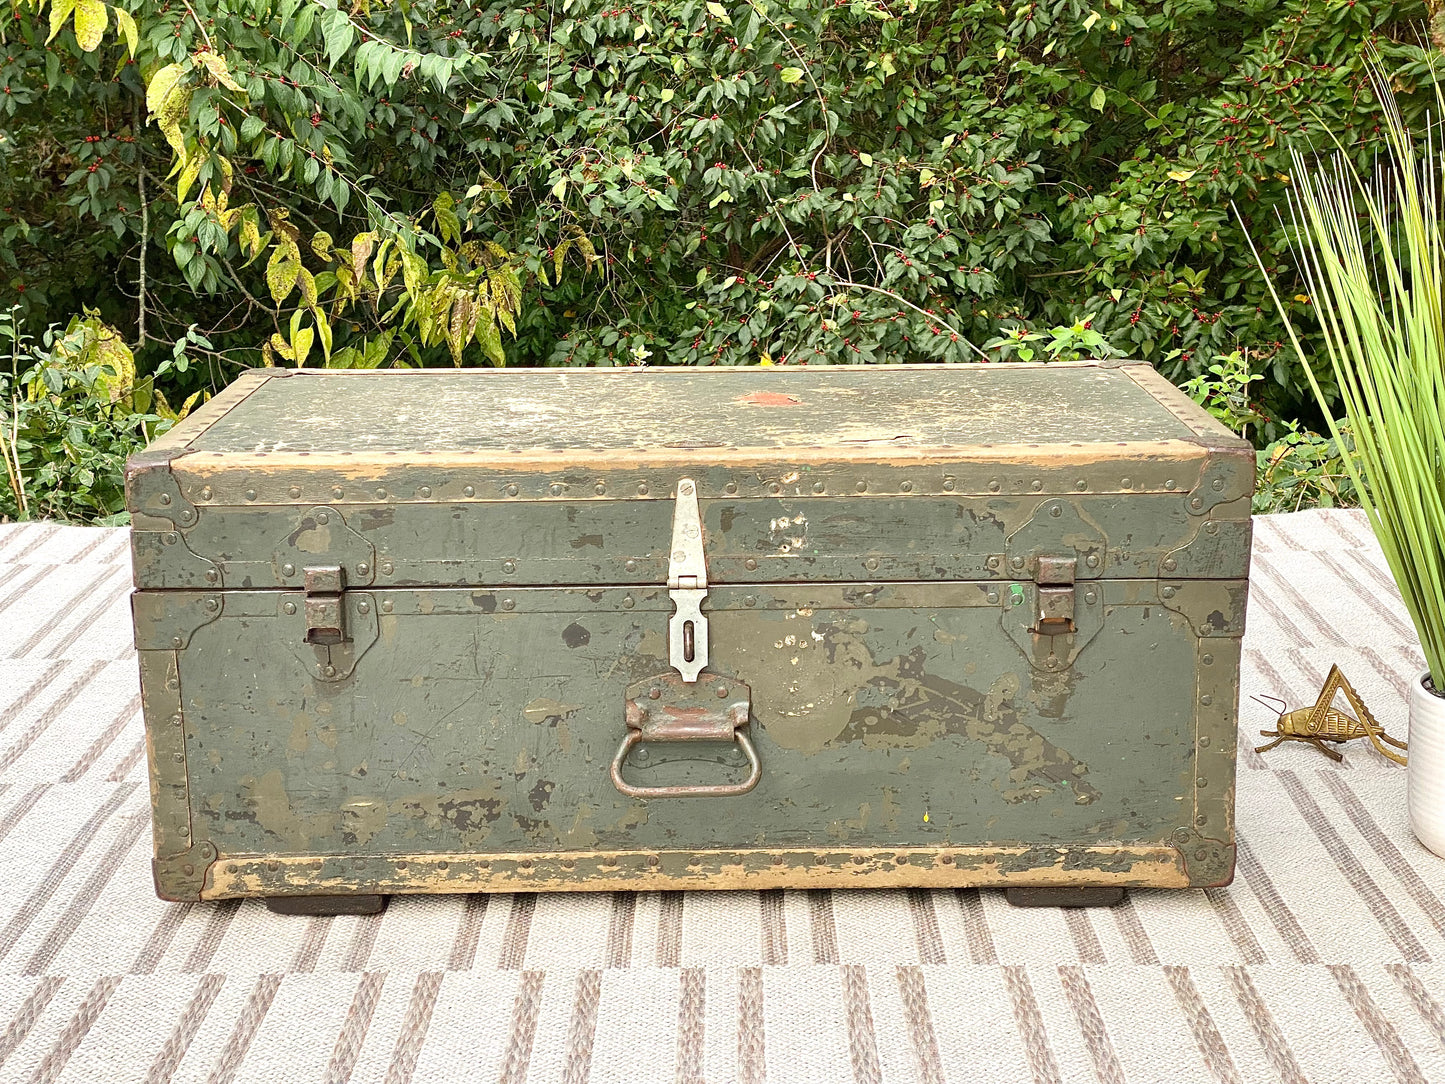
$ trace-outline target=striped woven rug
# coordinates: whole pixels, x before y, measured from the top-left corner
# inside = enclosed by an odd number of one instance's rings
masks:
[[[1011,910],[996,891],[684,893],[398,898],[377,917],[280,918],[258,903],[173,905],[156,900],[149,881],[148,800],[136,674],[128,623],[125,531],[10,524],[0,531],[0,1082],[50,1082],[501,1082],[1022,1082],[1445,1082],[1445,865],[1411,840],[1404,813],[1404,772],[1366,747],[1352,748],[1338,767],[1303,745],[1253,753],[1266,711],[1246,701],[1239,748],[1239,876],[1227,890],[1133,893],[1127,905],[1102,911]],[[1337,661],[1387,727],[1403,729],[1404,681],[1422,666],[1413,635],[1362,517],[1337,511],[1258,520],[1244,690],[1309,702]]]

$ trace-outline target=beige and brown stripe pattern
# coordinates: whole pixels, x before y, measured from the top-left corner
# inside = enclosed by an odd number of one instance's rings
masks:
[[[1255,732],[1270,719],[1248,693],[1306,699],[1332,662],[1340,663],[1382,720],[1403,730],[1403,695],[1420,654],[1367,527],[1354,514],[1333,512],[1258,521],[1259,557],[1247,641],[1239,745],[1239,871],[1232,886],[1195,893],[1138,892],[1114,911],[1010,910],[996,891],[747,892],[716,899],[681,893],[615,893],[579,908],[577,899],[533,894],[395,899],[381,916],[306,919],[272,917],[257,902],[174,905],[155,900],[149,881],[144,749],[127,621],[124,531],[0,524],[0,783],[0,1080],[28,1084],[270,1084],[424,1084],[431,1081],[765,1084],[1282,1082],[1445,1082],[1445,865],[1412,842],[1404,817],[1402,772],[1366,747],[1349,749],[1338,767],[1303,746],[1254,755]],[[548,943],[564,928],[567,948]]]

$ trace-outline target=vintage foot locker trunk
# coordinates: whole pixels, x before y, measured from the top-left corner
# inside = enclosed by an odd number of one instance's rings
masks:
[[[162,897],[179,900],[473,891],[987,885],[1036,887],[1211,886],[1231,879],[1238,667],[1247,591],[1253,452],[1144,364],[1077,364],[764,370],[251,371],[129,464],[136,620],[154,810],[155,880]]]

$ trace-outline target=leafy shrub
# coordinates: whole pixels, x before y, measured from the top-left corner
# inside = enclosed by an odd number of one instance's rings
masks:
[[[124,506],[124,466],[126,457],[166,430],[192,407],[193,398],[177,413],[147,381],[136,383],[133,357],[116,332],[91,312],[73,318],[63,333],[49,328],[36,345],[16,321],[14,309],[0,315],[0,338],[10,345],[9,372],[0,371],[0,457],[4,462],[5,487],[0,489],[0,517],[11,519],[49,518],[110,524],[127,522]]]

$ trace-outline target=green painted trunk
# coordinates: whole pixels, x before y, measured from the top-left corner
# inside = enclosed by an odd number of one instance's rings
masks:
[[[1235,720],[1248,565],[1253,454],[1146,366],[1081,364],[783,370],[597,370],[250,373],[131,463],[136,628],[151,754],[158,891],[169,898],[487,890],[860,885],[1177,886],[1223,884],[1232,875]],[[700,621],[687,622],[687,598],[701,598]]]

